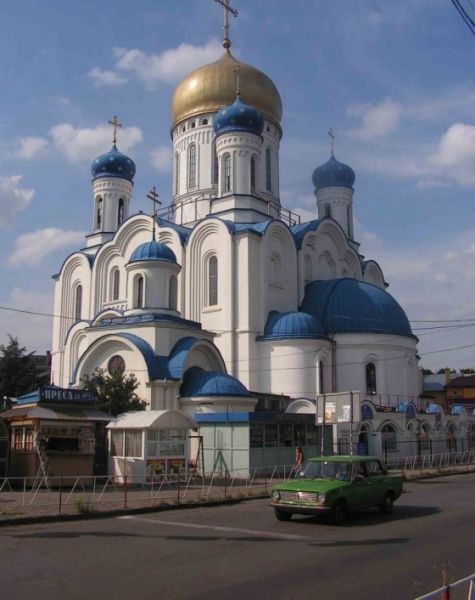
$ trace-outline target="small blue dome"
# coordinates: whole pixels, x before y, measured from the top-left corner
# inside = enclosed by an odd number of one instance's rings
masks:
[[[213,128],[216,135],[218,135],[229,132],[240,131],[252,133],[258,135],[262,133],[264,125],[264,118],[258,110],[242,102],[238,94],[233,104],[222,109],[216,113],[213,119]]]
[[[91,166],[91,171],[94,179],[105,177],[113,177],[125,179],[131,182],[136,172],[136,165],[130,158],[118,151],[115,143],[110,150],[110,151],[100,156],[94,160]]]
[[[224,373],[218,372],[211,372],[205,371],[199,367],[192,367],[186,371],[180,391],[182,397],[224,396],[251,397],[245,386],[237,379]]]
[[[316,191],[323,188],[330,187],[342,187],[353,188],[355,178],[355,174],[352,168],[345,164],[340,162],[332,155],[329,161],[315,169],[313,173],[312,180]]]
[[[413,336],[410,324],[404,311],[394,298],[383,289],[369,283],[349,278],[321,281],[314,281],[307,285],[304,299],[301,306],[302,310],[314,316],[322,325],[326,332],[347,332],[351,333],[362,332]]]
[[[176,263],[176,257],[173,251],[167,246],[153,239],[152,241],[144,243],[137,247],[132,254],[130,258],[130,262],[145,261],[156,260],[172,262]]]
[[[323,329],[316,319],[311,315],[304,312],[289,312],[281,313],[277,311],[271,311],[268,316],[263,335],[260,339],[296,339],[309,338],[311,339],[325,337]]]

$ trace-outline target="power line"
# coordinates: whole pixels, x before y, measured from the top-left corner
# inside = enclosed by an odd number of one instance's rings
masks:
[[[475,35],[475,22],[470,16],[466,9],[463,6],[460,0],[451,0],[453,4],[463,20],[466,24],[470,30],[473,35]]]

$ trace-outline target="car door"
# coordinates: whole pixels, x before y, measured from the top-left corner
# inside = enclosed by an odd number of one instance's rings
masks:
[[[348,497],[350,508],[362,508],[370,505],[371,491],[371,483],[367,475],[366,466],[364,462],[356,462],[353,466],[353,476]]]
[[[368,503],[371,505],[378,505],[382,503],[384,499],[386,491],[385,472],[378,460],[367,460],[365,466],[368,479]]]

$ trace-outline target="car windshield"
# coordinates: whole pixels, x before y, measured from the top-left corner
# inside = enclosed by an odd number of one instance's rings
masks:
[[[306,463],[302,472],[301,471],[301,476],[307,478],[313,478],[336,479],[345,481],[349,481],[351,477],[351,463],[346,462],[328,461],[311,461]]]

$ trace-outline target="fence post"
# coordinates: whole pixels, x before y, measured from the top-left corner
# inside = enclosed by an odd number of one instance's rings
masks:
[[[227,494],[227,469],[225,469],[224,478],[224,497],[226,500]]]
[[[432,439],[429,439],[430,453],[431,467],[432,465],[432,451],[433,453],[432,446]]]
[[[63,480],[63,476],[60,476],[59,498],[59,504],[58,511],[61,516],[62,510],[62,496]]]
[[[127,503],[128,482],[128,477],[126,474],[124,477],[124,508],[126,509],[128,508]]]

